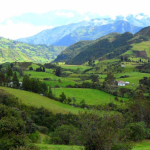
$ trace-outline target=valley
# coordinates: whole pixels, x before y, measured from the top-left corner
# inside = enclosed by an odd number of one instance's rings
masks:
[[[150,150],[150,67],[150,27],[142,27],[134,25],[126,21],[117,19],[115,20],[101,18],[97,23],[93,20],[80,22],[56,27],[52,29],[45,30],[31,37],[14,40],[0,37],[0,149],[5,150],[9,149],[16,150],[47,150],[51,149],[58,150],[114,150]],[[109,22],[109,24],[101,24],[104,20]],[[20,17],[16,17],[15,22]],[[141,25],[137,20],[137,24]]]

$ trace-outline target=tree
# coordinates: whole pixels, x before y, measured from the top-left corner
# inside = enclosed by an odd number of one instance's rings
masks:
[[[14,72],[12,82],[13,80],[13,87],[19,87],[19,82],[16,72]]]
[[[2,72],[0,72],[0,82],[1,84],[5,82],[6,78],[5,80],[5,74]]]
[[[120,88],[119,91],[121,95],[121,97],[124,97],[124,95],[127,91],[127,89],[125,88]]]
[[[13,63],[10,64],[11,68],[13,68]]]
[[[60,77],[61,75],[61,67],[57,67],[55,73],[55,75]]]
[[[45,72],[45,67],[43,67],[43,72]]]
[[[0,65],[0,71],[2,69],[2,65]]]
[[[33,69],[32,65],[30,68],[29,66],[29,70],[32,71]]]
[[[60,96],[60,101],[63,102],[66,98],[66,96],[63,91],[62,94]]]
[[[121,115],[117,115],[111,116],[106,114],[102,117],[101,117],[94,111],[91,112],[79,113],[79,118],[78,123],[80,127],[80,133],[78,132],[76,136],[78,136],[78,141],[79,139],[81,143],[79,144],[84,145],[85,150],[117,150],[119,149],[114,149],[120,144],[119,150],[124,148],[125,150],[130,149],[130,143],[128,146],[126,142],[119,138],[118,138],[120,134],[120,130],[123,125],[124,121],[123,117]],[[125,147],[126,145],[126,149]]]
[[[116,87],[117,87],[117,81],[116,83],[115,78],[113,74],[111,73],[113,72],[109,72],[108,74],[107,72],[107,76],[104,81],[103,84],[106,90],[109,91],[110,95],[110,101],[111,99],[112,90]]]
[[[99,80],[99,76],[97,75],[91,75],[91,79],[93,83],[97,82],[98,84]]]
[[[10,82],[10,79],[13,74],[12,70],[11,70],[10,66],[8,66],[6,72],[7,83],[8,82]]]

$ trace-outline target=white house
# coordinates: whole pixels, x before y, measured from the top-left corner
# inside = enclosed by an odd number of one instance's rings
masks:
[[[125,86],[125,82],[123,81],[118,81],[118,86]]]
[[[122,68],[126,67],[124,66],[126,65],[121,65]]]
[[[125,82],[125,85],[129,85],[130,83],[129,82]]]
[[[9,82],[8,85],[8,87],[13,87],[13,82]],[[22,87],[22,82],[19,82],[19,87]]]

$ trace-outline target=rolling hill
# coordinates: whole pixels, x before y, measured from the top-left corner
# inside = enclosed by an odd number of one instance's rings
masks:
[[[106,59],[120,58],[121,55],[124,56],[128,57],[129,59],[138,57],[140,60],[140,58],[149,59],[150,57],[150,34],[150,27],[146,27],[138,32],[134,35],[130,34],[132,33],[127,32],[123,34],[117,35],[114,37],[110,39],[97,40],[97,42],[90,45],[90,46],[73,58],[71,60],[67,61],[67,64],[78,64],[76,65],[82,64],[92,59],[92,60],[97,59],[101,60]]]
[[[111,33],[107,35],[100,38],[96,40],[90,40],[84,41],[80,41],[70,46],[60,53],[54,61],[55,62],[65,62],[73,58],[79,54],[79,53],[83,51],[87,48],[91,46],[93,44],[100,40],[106,39],[110,39],[117,35],[121,34],[119,33]]]
[[[31,45],[15,41],[0,37],[0,63],[7,62],[12,62],[16,61],[23,62],[23,61],[30,62],[28,61],[37,62],[41,62],[39,63],[45,62],[49,62],[56,58],[56,57],[60,52],[66,48],[67,47],[60,46],[56,46],[38,45]]]

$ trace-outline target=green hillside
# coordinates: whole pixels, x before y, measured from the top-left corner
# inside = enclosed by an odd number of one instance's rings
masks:
[[[80,41],[70,46],[60,53],[54,61],[55,62],[66,62],[70,59],[72,59],[76,56],[81,52],[85,50],[89,47],[97,42],[105,39],[110,39],[108,40],[114,39],[112,38],[118,35],[120,35],[120,33],[111,33],[107,35],[95,40],[91,41],[90,40],[86,41]]]
[[[69,64],[75,64],[77,65],[85,63],[85,62],[90,60],[90,59],[94,60],[92,59],[97,59],[117,49],[118,48],[122,48],[123,50],[123,52],[128,50],[130,48],[127,43],[127,41],[131,39],[132,37],[133,39],[133,35],[131,33],[127,32],[126,33],[118,35],[113,38],[109,39],[108,38],[106,39],[100,40],[90,46],[86,49],[80,53],[75,57],[67,62]]]
[[[76,47],[72,52],[72,56],[74,55],[75,57],[67,61],[66,63],[72,65],[80,65],[90,60],[97,60],[116,59],[120,59],[122,55],[123,57],[131,60],[135,59],[135,61],[142,59],[150,59],[150,27],[146,27],[137,33],[138,34],[132,35],[131,33],[127,32],[123,34],[112,34],[112,36],[108,35],[103,38],[98,39],[93,43],[86,48],[77,55],[75,56],[73,52],[74,51],[76,55]],[[68,47],[65,51],[65,53],[69,53],[69,51],[71,48],[72,47]],[[63,55],[61,55],[61,60],[63,60]],[[59,54],[58,59],[60,56]],[[83,46],[85,45],[80,45]]]
[[[28,61],[44,63],[45,62],[49,62],[56,58],[56,57],[60,52],[66,48],[67,47],[60,46],[56,46],[38,45],[31,45],[15,41],[0,37],[0,63],[9,62],[16,62],[14,61],[23,62],[23,61],[30,62]]]
[[[34,106],[38,108],[43,107],[48,110],[54,113],[61,113],[65,114],[70,112],[76,114],[80,111],[84,110],[80,108],[75,108],[69,105],[58,102],[54,100],[48,98],[44,96],[42,96],[39,94],[34,93],[25,91],[23,89],[22,91],[20,90],[4,87],[1,87],[0,85],[0,89],[4,90],[9,93],[12,94],[20,100],[21,100],[21,102],[28,106]]]

